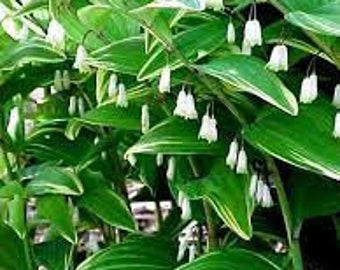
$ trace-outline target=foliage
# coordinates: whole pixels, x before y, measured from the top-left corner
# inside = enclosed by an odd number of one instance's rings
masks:
[[[338,257],[312,257],[305,248],[311,236],[307,233],[314,228],[309,221],[323,217],[332,223],[319,234],[332,231],[331,237],[339,248],[340,172],[340,85],[338,73],[340,66],[340,2],[336,0],[277,0],[273,1],[207,0],[35,0],[0,0],[0,7],[0,201],[0,269],[12,270],[53,269],[273,269],[339,269]],[[142,230],[131,203],[149,200],[155,204],[155,229],[151,234]],[[165,201],[171,202],[172,208],[167,217],[162,216],[161,203]],[[133,196],[127,187],[138,182],[143,187]],[[326,248],[337,250],[335,244]]]

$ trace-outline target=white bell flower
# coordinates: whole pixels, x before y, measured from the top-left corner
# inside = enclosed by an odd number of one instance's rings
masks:
[[[65,35],[66,37],[65,31],[63,27],[57,20],[53,18],[50,22],[48,27],[47,32],[46,41],[50,43],[52,46],[53,47],[62,50],[65,48]]]
[[[260,23],[257,19],[251,19],[253,20],[248,20],[246,23],[244,31],[244,38],[250,45],[252,47],[257,46],[255,45],[261,46],[262,44],[262,31]]]
[[[304,78],[301,85],[300,95],[299,99],[301,104],[302,103],[307,104],[311,103],[317,98],[318,94],[318,81],[317,76],[314,72],[313,74]]]
[[[284,45],[276,45],[273,49],[271,54],[270,59],[266,66],[269,70],[271,70],[275,72],[277,72],[281,70],[284,71],[288,71],[288,50],[286,46]]]
[[[239,147],[236,137],[231,143],[229,147],[229,151],[227,156],[226,159],[226,165],[230,167],[233,170],[235,167],[237,163],[237,160]]]
[[[189,247],[189,262],[193,262],[194,261],[197,254],[197,248],[195,244],[191,244]]]
[[[230,44],[234,44],[236,39],[236,34],[234,25],[231,21],[228,23],[227,30],[227,42]]]
[[[333,136],[336,138],[340,138],[340,112],[338,112],[335,117],[334,125]]]
[[[78,112],[80,117],[84,117],[83,116],[85,113],[85,103],[83,97],[78,97]]]
[[[117,88],[118,80],[118,76],[115,74],[111,74],[110,78],[109,78],[108,95],[110,98],[116,96],[118,91],[118,86]]]
[[[254,173],[251,178],[251,182],[249,188],[249,193],[250,197],[254,198],[256,193],[258,178],[258,174],[256,173]]]
[[[77,98],[75,96],[71,96],[69,100],[68,112],[70,116],[74,116],[76,112],[77,108]]]
[[[156,163],[158,167],[162,166],[164,161],[164,155],[160,153],[159,152],[156,156]]]
[[[338,109],[340,109],[340,84],[337,84],[335,88],[332,102],[333,106],[337,108]]]
[[[128,98],[126,89],[124,84],[122,83],[121,82],[118,86],[118,93],[116,101],[116,106],[118,107],[127,108],[128,106]]]
[[[247,156],[245,151],[243,147],[242,147],[238,155],[238,157],[236,171],[237,174],[246,174],[248,173]]]
[[[62,81],[63,89],[68,90],[70,90],[71,86],[71,82],[70,75],[68,70],[64,70],[63,72]]]
[[[161,75],[159,83],[159,92],[161,93],[165,93],[170,92],[171,84],[171,70],[169,65],[166,65],[163,69],[161,73]]]
[[[251,55],[252,53],[252,48],[249,42],[245,39],[244,39],[242,43],[242,48],[241,53],[244,55]]]
[[[141,130],[143,134],[147,133],[149,131],[150,127],[149,109],[149,108],[146,104],[142,106],[141,119]]]
[[[58,92],[63,90],[62,75],[60,70],[56,70],[55,72],[54,81],[54,89]]]
[[[208,8],[210,8],[216,11],[223,10],[224,8],[223,0],[205,0],[205,6]]]
[[[168,161],[168,165],[167,169],[166,174],[167,179],[171,181],[172,180],[173,180],[175,176],[176,162],[175,158],[174,157],[170,157]]]
[[[79,45],[77,49],[77,51],[75,61],[73,65],[73,68],[78,69],[80,73],[85,73],[89,71],[90,71],[90,67],[87,61],[87,59],[89,56],[87,51],[83,45]]]

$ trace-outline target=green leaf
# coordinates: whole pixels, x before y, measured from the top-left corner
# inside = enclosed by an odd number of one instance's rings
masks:
[[[298,172],[293,174],[291,178],[289,178],[289,189],[290,187],[289,198],[293,218],[295,226],[299,226],[304,219],[321,216],[327,216],[332,215],[340,211],[340,207],[339,203],[340,199],[340,187],[338,183],[311,173],[302,172]]]
[[[197,11],[201,11],[205,9],[205,1],[203,0],[156,0],[151,3],[147,5],[147,7],[154,8],[167,8],[184,9]]]
[[[206,23],[205,23],[180,33],[174,37],[173,42],[176,49],[188,60],[196,60],[210,54],[212,52],[225,42],[225,21],[216,19]],[[174,53],[167,55],[163,47],[158,47],[152,55],[148,59],[138,74],[138,79],[143,80],[155,77],[161,74],[162,68],[168,63],[172,69],[176,69],[182,67],[184,64],[182,60]]]
[[[25,257],[24,244],[14,231],[8,226],[0,222],[0,237],[1,241],[0,248],[0,269],[16,270],[17,269],[23,270],[27,270],[28,268]]]
[[[83,188],[81,183],[77,176],[69,169],[64,169],[56,167],[42,166],[34,176],[32,180],[27,184],[26,191],[28,196],[35,195],[53,194],[72,195],[79,195],[83,193]]]
[[[84,194],[80,198],[77,205],[86,209],[90,212],[97,216],[107,223],[113,226],[129,231],[136,231],[136,226],[135,221],[132,216],[124,200],[119,196],[110,188],[107,185],[105,180],[101,174],[93,172],[87,171],[83,171],[79,176],[83,183],[85,190]]]
[[[340,20],[339,16],[340,8],[340,2],[337,0],[324,0],[326,1],[316,0],[312,1],[306,0],[299,1],[287,0],[281,0],[288,8],[290,12],[286,14],[285,18],[291,23],[304,29],[310,31],[315,32],[319,34],[335,36],[340,36]]]
[[[89,124],[93,125],[97,125],[113,127],[122,129],[131,130],[140,130],[140,108],[131,104],[126,108],[117,107],[115,104],[107,104],[109,105],[104,105],[87,112],[85,114],[79,121]]]
[[[71,141],[66,138],[64,134],[64,130],[60,128],[54,128],[48,126],[40,128],[36,133],[32,134],[27,143],[26,152],[31,156],[43,161],[62,161],[64,164],[77,166],[79,163],[93,146],[93,141],[89,142],[88,138],[83,138],[86,136],[78,136],[76,140]]]
[[[224,147],[219,143],[212,143],[210,144],[204,140],[199,140],[197,136],[199,131],[199,127],[197,122],[184,120],[176,117],[172,117],[153,127],[150,131],[140,138],[140,140],[134,145],[128,149],[127,154],[139,154],[143,153],[148,154],[155,154],[159,153],[173,155],[189,155],[202,154],[213,155],[224,154]]]
[[[26,236],[25,215],[25,201],[23,197],[19,195],[15,195],[14,198],[7,203],[8,211],[8,223],[16,232],[21,239],[22,239]]]
[[[137,237],[134,239],[128,240],[123,243],[114,245],[106,249],[101,251],[90,257],[77,267],[77,270],[103,269],[110,270],[118,269],[135,270],[135,269],[142,270],[173,270],[176,264],[174,248],[171,242],[153,237]]]
[[[229,169],[225,164],[224,159],[220,159],[216,163],[208,176],[202,179],[190,181],[181,188],[191,199],[207,199],[211,204],[219,216],[229,228],[242,238],[248,240],[251,238],[252,234],[251,218],[252,212],[252,206],[248,190],[249,180],[247,175],[243,175],[237,174]]]
[[[66,57],[63,53],[57,50],[52,48],[49,44],[41,40],[30,40],[23,43],[18,43],[7,47],[0,52],[0,69],[9,69],[14,67],[20,65],[31,62],[50,63],[57,63],[65,61]]]
[[[47,269],[62,270],[68,269],[68,261],[71,249],[71,245],[63,239],[59,239],[51,241],[45,242],[34,245],[34,253],[38,261],[39,265],[44,265]]]
[[[320,100],[309,105],[301,105],[299,116],[293,117],[284,114],[276,110],[267,110],[260,115],[255,123],[245,129],[245,138],[255,147],[279,159],[295,166],[321,174],[337,180],[340,179],[340,141],[333,138],[332,134],[333,128],[334,118],[336,111],[330,103]]]
[[[257,253],[243,249],[234,248],[232,249],[228,249],[221,251],[209,253],[200,257],[200,258],[191,263],[186,264],[175,269],[178,270],[203,270],[207,269],[212,270],[243,270],[247,269],[262,270],[281,270],[281,268],[276,265],[263,256]]]
[[[222,57],[215,59],[204,65],[196,66],[201,71],[217,78],[235,87],[240,91],[245,92],[255,95],[267,102],[292,115],[298,115],[298,105],[294,96],[286,87],[275,74],[269,71],[265,68],[265,64],[262,60],[252,57],[240,55],[227,54]]]
[[[142,67],[147,58],[145,54],[144,41],[141,37],[132,37],[126,39],[114,42],[109,45],[100,48],[96,50],[91,53],[91,59],[88,61],[92,64],[90,65],[100,68],[104,67],[110,70],[126,74],[137,75],[139,71]]]
[[[37,198],[37,205],[38,215],[42,217],[47,219],[51,224],[60,234],[64,238],[68,241],[73,244],[77,242],[77,235],[74,227],[72,223],[72,217],[67,203],[65,198],[61,196],[57,195],[47,195]]]
[[[140,29],[137,21],[133,20],[122,13],[115,10],[109,5],[88,5],[78,10],[77,14],[80,19],[86,26],[99,32],[106,38],[112,42],[139,35],[140,33]]]

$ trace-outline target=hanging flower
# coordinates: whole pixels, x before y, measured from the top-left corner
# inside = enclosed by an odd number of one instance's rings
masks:
[[[182,117],[187,120],[190,119],[190,120],[197,119],[198,115],[196,110],[195,101],[193,95],[189,91],[187,95],[186,93],[184,89],[183,89],[179,92],[176,103],[176,107],[174,111],[174,115],[176,115]]]
[[[156,156],[156,163],[158,167],[162,166],[162,165],[164,161],[164,155],[160,153],[159,152]]]
[[[182,89],[179,93],[177,97],[176,106],[174,110],[173,114],[178,116],[185,117],[186,113],[186,93],[184,89]]]
[[[94,253],[100,249],[98,242],[99,242],[98,235],[98,233],[94,230],[90,230],[88,234],[88,241],[86,246],[88,251],[91,253]]]
[[[332,102],[333,106],[334,106],[338,109],[340,109],[340,84],[337,84],[335,88]]]
[[[44,102],[45,98],[45,89],[41,87],[37,87],[39,88],[35,88],[29,95],[32,100],[33,100],[38,104],[42,104]]]
[[[272,197],[271,195],[269,186],[266,184],[264,184],[262,194],[261,206],[265,208],[269,208],[273,206],[273,202]]]
[[[208,141],[209,143],[217,141],[218,137],[217,124],[217,122],[213,114],[210,118],[209,112],[208,108],[207,111],[205,115],[203,116],[201,125],[198,136],[199,139],[204,139]]]
[[[299,99],[301,103],[307,104],[311,103],[317,98],[318,94],[318,81],[317,76],[314,72],[312,75],[305,77],[301,85],[300,97]]]
[[[193,242],[189,247],[189,262],[193,262],[194,261],[197,254],[197,248],[195,244]]]
[[[245,151],[243,147],[242,147],[238,155],[238,157],[236,171],[237,174],[246,174],[248,173],[247,162],[247,156]]]
[[[242,49],[241,53],[244,55],[251,55],[252,51],[252,48],[249,42],[245,39],[244,39],[242,43]]]
[[[63,89],[68,90],[70,90],[71,86],[71,82],[70,75],[68,70],[64,70],[63,73],[62,81]]]
[[[20,118],[20,113],[19,108],[20,107],[16,106],[15,107],[11,109],[9,117],[9,119],[7,127],[7,132],[12,139],[15,140],[16,138],[17,131],[19,126]]]
[[[253,47],[257,45],[260,46],[262,45],[262,31],[260,23],[255,17],[254,19],[248,20],[245,25],[244,34],[244,40],[248,42],[251,47]]]
[[[118,81],[118,76],[115,74],[111,74],[110,78],[109,78],[108,95],[110,98],[116,96],[118,91],[117,85]]]
[[[255,201],[258,203],[262,201],[263,195],[264,183],[262,179],[260,178],[257,183],[257,185],[255,197]]]
[[[148,105],[144,105],[142,106],[141,121],[141,130],[143,134],[147,133],[148,132],[150,127],[149,110]]]
[[[192,232],[195,227],[197,224],[197,222],[196,221],[192,221],[187,225],[185,229],[183,229],[182,234],[180,234],[178,238],[179,242],[178,253],[177,257],[177,261],[181,261],[184,257],[186,249],[187,250],[190,239],[193,238],[193,234]]]
[[[77,106],[77,98],[75,96],[71,96],[69,101],[68,112],[70,116],[74,116],[76,112]]]
[[[237,163],[238,150],[239,148],[238,143],[236,137],[232,142],[229,147],[229,151],[227,156],[226,159],[226,165],[230,167],[233,170],[235,167]]]
[[[231,20],[228,24],[227,29],[227,42],[230,44],[234,44],[236,39],[236,36],[234,24],[233,24]]]
[[[121,82],[118,86],[118,94],[116,102],[116,106],[118,107],[127,108],[128,106],[128,98],[126,89],[124,84],[122,83]]]
[[[340,138],[340,113],[339,111],[336,115],[334,123],[334,127],[333,136],[336,138]]]
[[[73,68],[78,69],[80,73],[85,73],[89,71],[90,71],[90,67],[87,62],[88,54],[88,53],[84,46],[80,45],[79,45],[77,49],[77,52],[74,64],[73,63]]]
[[[56,70],[55,72],[54,81],[54,88],[58,93],[58,91],[62,91],[63,89],[62,79],[62,75],[60,70]]]
[[[182,213],[181,212],[181,217],[183,220],[187,220],[191,218],[191,210],[190,201],[185,194],[181,191],[179,191],[178,200],[178,204],[181,209]]]
[[[50,22],[48,27],[47,32],[46,41],[50,43],[52,46],[53,47],[62,50],[65,48],[65,31],[63,27],[58,21],[53,18]]]
[[[254,197],[256,193],[258,179],[258,174],[256,173],[254,173],[251,178],[251,181],[249,189],[249,193],[250,197],[254,198]]]
[[[83,117],[83,116],[85,112],[85,103],[83,98],[82,97],[78,97],[78,108],[79,116]]]
[[[283,45],[276,45],[273,49],[271,54],[270,59],[266,66],[269,70],[271,70],[275,72],[277,72],[281,70],[284,71],[288,71],[288,50],[286,46],[282,44]]]
[[[161,73],[161,75],[159,83],[159,89],[160,93],[165,93],[170,92],[171,84],[171,70],[169,66],[170,65],[166,65],[163,69]]]
[[[175,158],[174,157],[170,157],[168,161],[168,165],[167,169],[166,174],[167,179],[171,181],[172,180],[173,180],[175,176],[176,162]]]
[[[205,4],[207,8],[210,8],[216,11],[223,10],[224,8],[223,0],[205,0]]]

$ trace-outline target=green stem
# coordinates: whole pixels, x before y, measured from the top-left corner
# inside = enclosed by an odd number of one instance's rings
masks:
[[[159,230],[162,224],[163,219],[162,215],[162,211],[160,203],[158,199],[156,197],[154,201],[155,203],[155,220],[157,228],[157,230]]]
[[[218,247],[218,241],[216,233],[216,228],[215,223],[213,217],[214,212],[213,211],[210,205],[207,200],[203,200],[204,211],[206,216],[207,226],[208,235],[207,250],[209,252],[216,250]]]
[[[26,236],[28,235],[26,232],[26,235],[24,239],[23,240],[25,256],[26,262],[28,269],[28,270],[32,270],[34,269],[33,267],[33,263],[31,257],[31,250],[29,240],[30,239]]]
[[[273,179],[276,189],[281,209],[283,216],[286,229],[287,237],[289,243],[290,249],[290,254],[292,259],[293,265],[295,270],[303,270],[303,263],[301,251],[299,243],[299,230],[294,233],[293,220],[291,211],[287,196],[285,191],[284,186],[277,167],[273,158],[267,156],[267,164],[269,169],[273,175]]]
[[[217,231],[216,226],[214,220],[214,212],[210,205],[206,199],[203,199],[203,203],[204,211],[206,217],[207,225],[208,238],[207,245],[207,251],[209,252],[214,250],[218,248],[218,241],[216,231]],[[195,163],[194,162],[193,157],[188,157],[188,160],[192,169],[194,175],[197,179],[199,176],[199,171]]]

